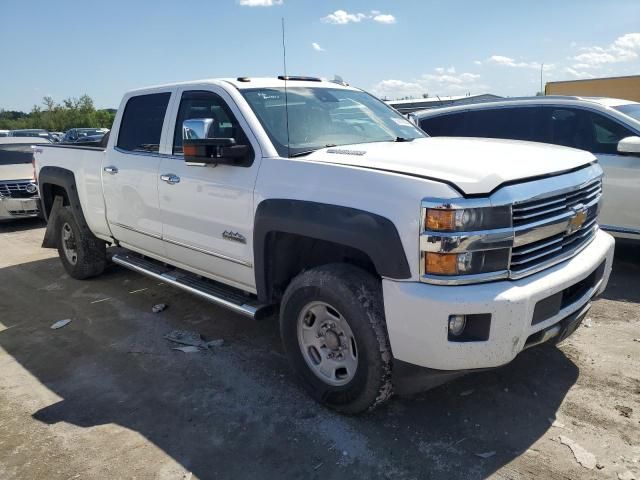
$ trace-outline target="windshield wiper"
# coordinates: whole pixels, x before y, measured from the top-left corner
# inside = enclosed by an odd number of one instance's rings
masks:
[[[394,141],[395,142],[410,142],[414,140],[414,138],[410,138],[402,137],[398,136]]]
[[[327,144],[322,147],[320,147],[303,151],[290,154],[289,157],[290,158],[300,157],[308,155],[323,148],[328,148],[338,146],[335,144]]]

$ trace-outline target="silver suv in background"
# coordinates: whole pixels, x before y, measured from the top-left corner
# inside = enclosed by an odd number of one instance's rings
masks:
[[[637,208],[637,200],[640,194],[640,103],[610,98],[547,96],[543,97],[522,98],[422,111],[409,114],[410,119],[431,136],[480,137],[523,140],[561,145],[589,151],[595,155],[605,172],[603,204],[599,218],[601,227],[619,237],[640,239],[640,212]]]

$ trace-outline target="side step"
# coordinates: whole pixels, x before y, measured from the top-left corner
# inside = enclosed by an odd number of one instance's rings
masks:
[[[259,304],[254,296],[235,288],[201,277],[189,272],[171,267],[157,261],[128,252],[120,252],[112,255],[112,262],[184,290],[211,302],[229,309],[235,312],[251,318],[262,319],[274,313],[275,307]]]

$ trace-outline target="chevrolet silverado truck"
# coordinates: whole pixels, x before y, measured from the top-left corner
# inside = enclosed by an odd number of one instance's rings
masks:
[[[251,78],[244,77],[166,85],[129,92],[123,98],[106,146],[41,145],[34,153],[44,212],[49,220],[43,246],[56,249],[69,276],[81,280],[101,274],[109,260],[257,320],[279,314],[281,338],[291,366],[311,395],[324,404],[343,413],[359,413],[383,403],[393,394],[396,375],[416,369],[446,379],[467,371],[504,366],[523,350],[542,343],[562,341],[580,325],[593,297],[605,290],[611,268],[615,240],[597,226],[603,172],[593,155],[576,149],[517,141],[461,138],[430,138],[392,109],[364,91],[346,85],[307,77]]]

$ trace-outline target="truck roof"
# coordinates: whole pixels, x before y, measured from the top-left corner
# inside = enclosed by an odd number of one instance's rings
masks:
[[[256,88],[280,88],[285,86],[284,77],[238,77],[236,78],[214,78],[171,83],[145,87],[132,90],[126,93],[141,93],[148,91],[179,86],[211,84],[213,85],[230,84],[240,90]],[[287,87],[307,87],[316,88],[320,87],[356,90],[354,87],[350,87],[348,84],[312,77],[288,76],[287,81]]]

